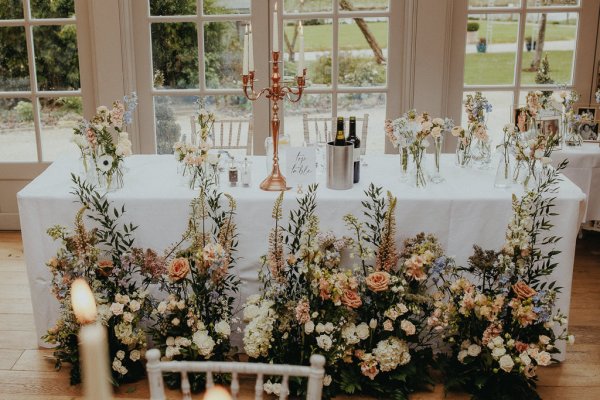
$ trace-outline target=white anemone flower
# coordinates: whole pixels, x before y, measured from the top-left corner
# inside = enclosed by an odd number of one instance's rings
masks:
[[[112,156],[105,154],[98,158],[98,169],[103,172],[108,172],[112,168],[113,162],[114,160]]]

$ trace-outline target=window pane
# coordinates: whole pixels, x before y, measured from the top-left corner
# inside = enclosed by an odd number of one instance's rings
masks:
[[[177,141],[191,141],[191,119],[199,109],[196,103],[198,96],[155,96],[154,99],[157,145],[157,154],[170,154],[173,152],[172,145]],[[252,104],[244,96],[207,96],[203,97],[206,109],[214,113],[217,121],[242,118],[250,121],[252,113]]]
[[[469,0],[469,8],[477,8],[498,7],[521,7],[521,1],[519,0]]]
[[[339,0],[339,4],[340,10],[347,11],[376,11],[387,10],[388,6],[389,0]]]
[[[239,88],[242,70],[243,37],[244,33],[245,23],[237,22],[212,22],[204,24],[204,38],[205,72],[206,86],[209,88]]]
[[[577,29],[577,13],[557,13],[535,14],[528,14],[525,33],[525,43],[522,61],[522,84],[572,84],[572,78]],[[544,65],[544,57],[547,57],[548,71],[539,75],[537,73],[539,67]]]
[[[33,108],[30,99],[10,98],[12,99],[0,99],[0,161],[4,162],[25,161],[37,161],[37,152],[33,118]]]
[[[382,93],[353,93],[349,94],[338,94],[338,109],[337,116],[345,116],[343,117],[355,116],[362,119],[367,114],[368,122],[368,134],[366,144],[366,148],[367,154],[380,154],[384,153],[385,142],[384,125],[386,117],[386,95]],[[357,134],[359,134],[363,128],[362,123],[357,121]]]
[[[203,12],[205,15],[226,14],[250,14],[250,0],[237,0],[233,1],[229,0],[204,0],[203,5]]]
[[[324,132],[324,121],[317,121],[313,118],[328,118],[327,128],[331,130],[332,108],[332,96],[329,94],[304,94],[301,100],[297,103],[285,102],[284,107],[285,124],[284,129],[285,133],[290,136],[293,145],[298,146],[305,142],[308,143],[314,143],[316,139],[316,128],[321,132]],[[304,138],[307,133],[309,138]],[[306,119],[303,115],[306,114]]]
[[[464,77],[465,85],[508,85],[514,82],[515,65],[519,22],[518,14],[487,14],[485,15],[471,15],[467,24],[467,38]]]
[[[492,107],[492,111],[487,114],[487,127],[493,144],[492,148],[495,148],[495,145],[499,144],[502,139],[504,125],[511,121],[514,105],[513,91],[487,91],[482,93],[488,100]],[[464,105],[468,94],[474,95],[474,92],[463,92],[462,109],[462,116],[461,125],[465,128],[467,125],[467,120]]]
[[[286,13],[303,12],[332,12],[332,0],[284,0],[284,10]]]
[[[154,87],[173,88],[198,88],[199,84],[198,77],[198,45],[196,27],[195,23],[156,23],[151,25],[152,39],[152,56],[155,80]]]
[[[38,86],[39,90],[72,90],[79,89],[80,84],[78,54],[77,49],[77,37],[76,26],[72,24],[60,26],[37,26],[33,28],[33,35],[35,51],[35,57]]]
[[[196,15],[196,0],[179,0],[175,1],[171,0],[150,0],[150,11],[151,15]]]
[[[579,0],[527,0],[527,6],[529,7],[552,6],[550,7],[571,6],[579,6]]]
[[[369,86],[380,86],[386,84],[386,71],[388,28],[388,18],[361,18],[357,19],[340,19],[339,28],[339,72],[339,85],[360,87]]]
[[[70,152],[76,155],[77,148],[71,140],[74,128],[76,127],[83,117],[82,108],[82,101],[81,97],[62,97],[60,98],[44,98],[40,99],[41,113],[41,132],[42,154],[44,161],[54,161],[62,154]]]
[[[307,70],[307,78],[311,87],[318,86],[331,86],[332,76],[332,61],[331,57],[332,45],[332,23],[323,19],[302,21],[304,33],[305,55],[305,67]],[[297,68],[299,45],[299,41],[297,38],[298,24],[299,20],[286,20],[284,35],[284,75],[291,77],[297,75]]]
[[[195,102],[197,98],[196,96],[187,96],[183,97],[177,96],[155,96],[154,99],[157,152],[159,154],[173,154],[172,146],[175,142],[180,140],[189,142],[191,135],[191,125],[190,118],[197,109]]]
[[[0,27],[0,90],[8,91],[15,90],[30,90],[30,85],[28,63],[28,58],[26,44],[25,31],[24,27]]]
[[[3,3],[6,4],[0,8],[0,19],[23,19],[23,8],[21,0],[7,0]]]
[[[33,18],[67,18],[75,16],[74,5],[74,0],[49,1],[47,0],[31,0],[31,13]]]

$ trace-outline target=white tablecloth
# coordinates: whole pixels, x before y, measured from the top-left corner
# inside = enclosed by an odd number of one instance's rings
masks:
[[[398,155],[367,157],[368,165],[361,171],[362,180],[349,191],[337,191],[326,189],[324,182],[319,188],[317,209],[323,230],[332,230],[339,235],[348,233],[341,218],[348,213],[361,214],[361,200],[365,199],[363,191],[372,182],[389,190],[398,198],[397,214],[399,243],[405,238],[423,231],[437,235],[448,254],[463,263],[472,252],[472,245],[477,244],[490,249],[499,249],[503,243],[506,228],[511,211],[511,190],[494,189],[493,184],[495,171],[482,171],[457,168],[453,163],[453,157],[448,155],[442,161],[447,181],[438,185],[431,184],[425,189],[417,189],[400,182],[397,173],[399,166]],[[77,159],[63,159],[54,163],[18,194],[18,199],[25,252],[37,332],[40,337],[54,323],[58,313],[58,306],[50,292],[50,275],[44,263],[55,253],[57,246],[46,234],[46,228],[56,224],[71,226],[79,206],[70,192],[70,171],[78,171]],[[188,204],[196,193],[184,186],[176,174],[176,163],[172,156],[152,156],[131,156],[126,162],[125,188],[109,194],[109,198],[118,205],[125,204],[126,210],[125,218],[140,226],[135,234],[137,246],[153,248],[160,252],[178,239],[185,229],[189,211]],[[253,187],[224,187],[225,191],[234,196],[238,202],[237,223],[239,229],[238,272],[244,283],[241,288],[242,299],[258,290],[257,274],[260,256],[266,252],[268,232],[272,226],[271,211],[277,193],[260,191],[258,184],[265,175],[265,159],[257,157],[253,162]],[[585,197],[580,189],[567,179],[561,183],[557,201],[557,211],[561,214],[554,219],[555,233],[563,238],[560,244],[562,252],[557,258],[559,266],[555,276],[564,289],[559,302],[560,310],[569,311],[575,243],[580,219],[580,204]],[[284,213],[295,205],[296,192],[290,191],[285,196]]]
[[[561,150],[553,152],[552,156],[553,162],[556,165],[567,157],[569,163],[563,173],[586,194],[587,199],[586,212],[584,216],[583,222],[596,220],[600,220],[600,147],[598,143],[583,143],[582,147],[566,146]]]

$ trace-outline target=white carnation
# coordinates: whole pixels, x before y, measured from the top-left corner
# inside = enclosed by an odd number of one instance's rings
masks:
[[[306,334],[310,334],[314,331],[315,327],[315,325],[313,321],[311,319],[304,324],[304,329]]]

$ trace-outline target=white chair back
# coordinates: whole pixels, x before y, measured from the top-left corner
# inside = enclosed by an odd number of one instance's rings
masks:
[[[151,349],[146,352],[148,377],[150,388],[150,400],[166,400],[162,373],[167,372],[179,372],[181,376],[181,387],[183,400],[191,400],[191,389],[188,377],[188,372],[201,373],[206,373],[206,389],[214,386],[213,373],[231,373],[232,377],[230,389],[233,400],[237,400],[240,388],[238,374],[256,375],[255,392],[255,400],[263,400],[263,384],[264,376],[282,376],[281,389],[279,400],[288,399],[289,387],[289,377],[308,377],[307,400],[320,400],[322,393],[325,359],[322,355],[312,355],[310,359],[310,366],[300,366],[242,362],[196,361],[160,361],[161,355],[159,349]]]
[[[334,140],[335,136],[336,119],[328,117],[310,117],[304,112],[303,117],[304,139],[306,143],[326,143]],[[365,155],[366,151],[368,132],[368,126],[369,114],[365,113],[362,117],[357,117],[356,122],[362,124],[360,131],[361,147],[361,155]],[[311,135],[311,128],[313,128],[314,135]],[[313,142],[311,136],[315,138]]]
[[[221,119],[214,122],[210,135],[213,141],[213,147],[217,149],[226,150],[245,150],[246,155],[252,155],[253,127],[252,118],[232,118],[230,119]],[[196,117],[191,115],[190,120],[192,132],[196,132]]]

